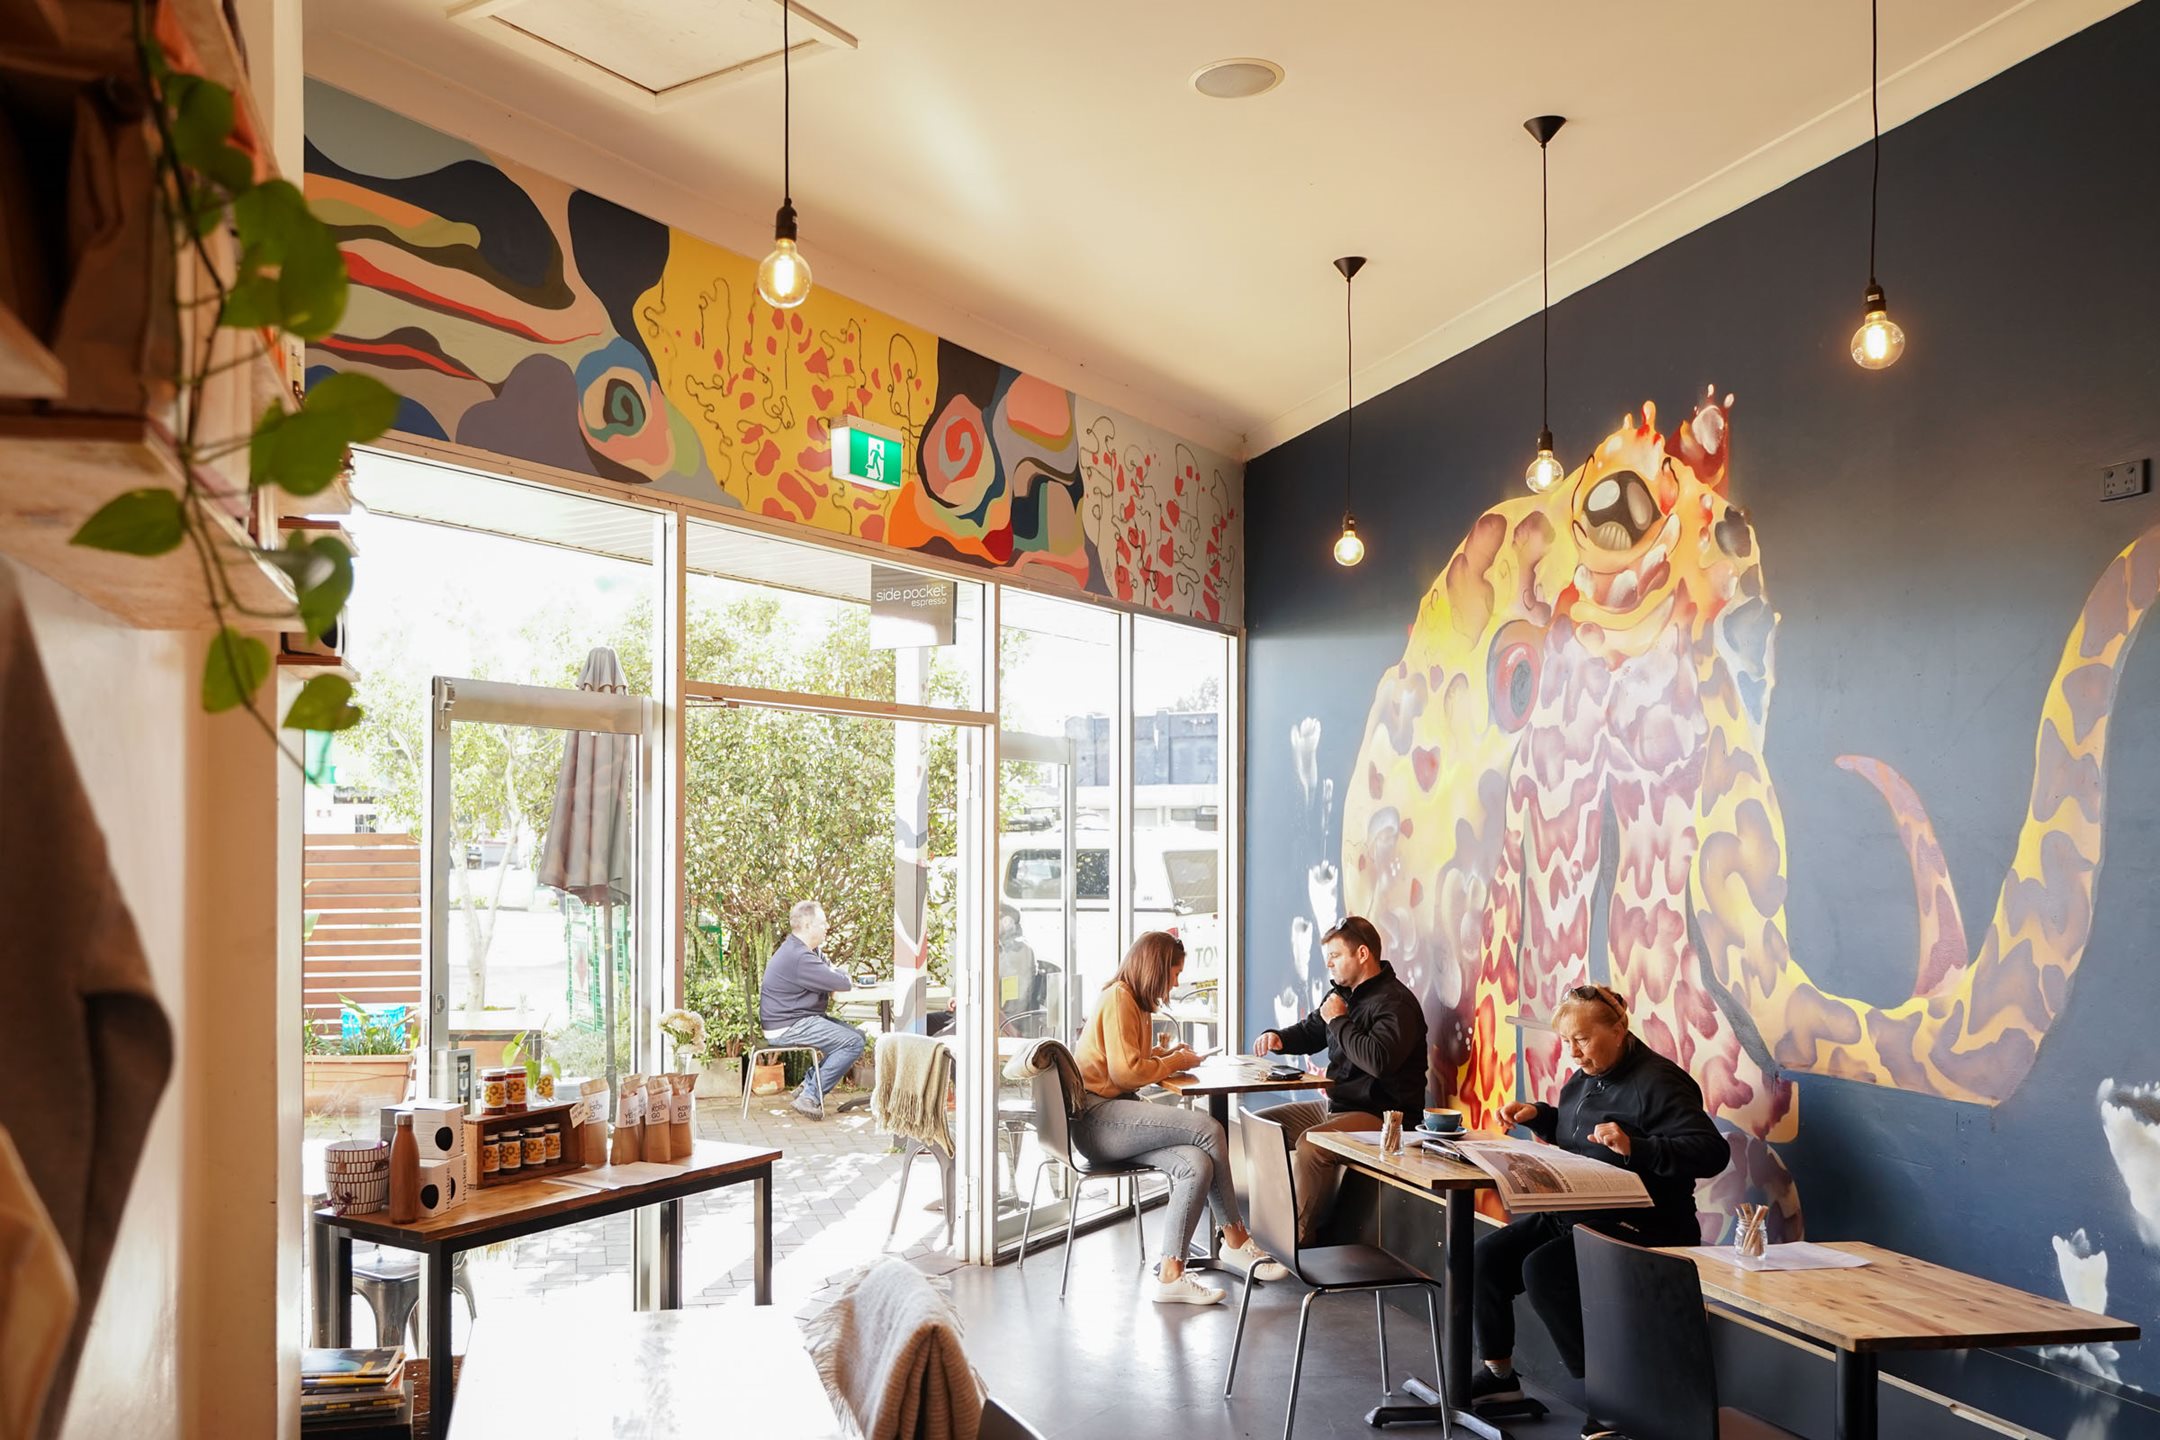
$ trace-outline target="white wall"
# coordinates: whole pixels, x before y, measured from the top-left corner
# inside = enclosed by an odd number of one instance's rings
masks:
[[[176,1037],[175,1071],[155,1115],[92,1323],[62,1434],[84,1440],[290,1435],[297,1432],[299,1058],[283,1016],[297,1016],[297,966],[282,967],[276,942],[278,761],[264,734],[243,715],[202,717],[197,700],[203,637],[131,630],[34,572],[15,567],[54,700]]]

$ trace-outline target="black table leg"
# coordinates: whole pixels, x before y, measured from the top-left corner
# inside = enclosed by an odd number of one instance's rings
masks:
[[[1874,1440],[1877,1435],[1877,1400],[1878,1362],[1875,1353],[1839,1350],[1836,1362],[1836,1414],[1835,1435],[1838,1440]]]
[[[447,1436],[454,1391],[454,1368],[451,1323],[452,1274],[454,1266],[454,1253],[446,1250],[426,1252],[426,1309],[430,1391],[430,1434]]]
[[[1449,1191],[1446,1201],[1445,1305],[1446,1313],[1444,1340],[1449,1392],[1459,1407],[1468,1408],[1473,1359],[1472,1350],[1473,1322],[1475,1214],[1472,1192],[1465,1190]]]
[[[769,1165],[759,1171],[753,1182],[753,1208],[754,1244],[753,1267],[754,1305],[768,1305],[772,1304],[772,1173]]]
[[[1472,1298],[1474,1291],[1474,1244],[1476,1236],[1474,1197],[1469,1190],[1450,1190],[1445,1200],[1444,1353],[1449,1404],[1444,1416],[1455,1428],[1485,1440],[1509,1440],[1507,1431],[1470,1410],[1468,1400],[1472,1368]],[[1379,1406],[1365,1416],[1369,1425],[1440,1423],[1444,1419],[1439,1396],[1413,1377],[1404,1382],[1404,1387],[1426,1404]],[[1545,1407],[1538,1405],[1534,1413],[1542,1416]]]
[[[317,1218],[313,1223],[328,1239],[322,1250],[326,1274],[319,1279],[316,1291],[317,1303],[323,1306],[319,1328],[326,1345],[332,1348],[345,1348],[351,1345],[350,1302],[352,1283],[352,1240],[350,1232]]]
[[[682,1308],[682,1200],[671,1200],[662,1203],[658,1208],[661,1279],[659,1301],[660,1308],[670,1310]]]

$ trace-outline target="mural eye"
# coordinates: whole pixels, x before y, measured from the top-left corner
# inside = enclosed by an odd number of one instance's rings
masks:
[[[1517,623],[1507,626],[1497,638],[1490,652],[1489,691],[1494,722],[1510,733],[1523,728],[1536,704],[1542,657],[1542,635],[1534,627]]]
[[[1604,475],[1582,500],[1583,518],[1593,545],[1608,551],[1629,551],[1663,518],[1644,478],[1630,469]]]

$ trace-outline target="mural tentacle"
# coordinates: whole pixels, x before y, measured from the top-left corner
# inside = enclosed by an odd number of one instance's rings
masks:
[[[2095,885],[2102,862],[2107,734],[2117,682],[2139,627],[2160,589],[2160,528],[2127,545],[2099,578],[2066,640],[2041,707],[2030,796],[2014,856],[1978,954],[1963,964],[1964,937],[1931,828],[1903,782],[1884,790],[1900,823],[1922,897],[1922,948],[1913,997],[1886,1008],[1822,991],[1791,951],[1784,908],[1785,831],[1773,784],[1760,765],[1739,774],[1706,804],[1701,824],[1712,839],[1696,862],[1698,924],[1718,937],[1708,956],[1714,973],[1749,1010],[1783,1066],[1989,1105],[2017,1089],[2065,1002],[2089,934]],[[1709,700],[1723,721],[1740,724],[1738,689],[1721,684]],[[1842,763],[1882,788],[1887,768],[1859,756]],[[1955,941],[1956,964],[1944,951]]]

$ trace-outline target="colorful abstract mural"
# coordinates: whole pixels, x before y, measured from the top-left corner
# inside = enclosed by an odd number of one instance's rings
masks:
[[[1242,618],[1239,464],[822,288],[796,311],[774,311],[755,294],[755,262],[314,82],[308,91],[308,198],[339,235],[354,284],[343,328],[311,350],[310,371],[368,370],[405,395],[400,430],[602,479],[660,489],[911,552],[953,559],[1179,616],[1235,625]],[[893,491],[833,479],[827,430],[842,417],[862,417],[902,437],[905,475]]]
[[[1787,931],[1787,838],[1763,745],[1774,684],[1775,626],[1756,529],[1730,492],[1731,397],[1711,393],[1667,436],[1647,403],[1553,491],[1500,502],[1477,519],[1419,605],[1401,660],[1379,680],[1341,811],[1340,908],[1375,919],[1396,965],[1435,1015],[1434,1086],[1485,1124],[1517,1093],[1550,1096],[1562,1080],[1560,1043],[1539,1027],[1568,988],[1589,982],[1594,927],[1641,1036],[1690,1071],[1732,1142],[1735,1164],[1704,1188],[1702,1208],[1710,1227],[1743,1195],[1777,1202],[1797,1232],[1799,1203],[1769,1142],[1792,1138],[1798,1121],[1794,1076],[1814,1073],[1991,1106],[2008,1097],[2032,1067],[2084,952],[2102,855],[2106,739],[2117,681],[2140,623],[2160,590],[2160,529],[2131,542],[2101,576],[2071,627],[2042,706],[2028,806],[1992,921],[1973,954],[1931,821],[1915,790],[1885,762],[1851,754],[1838,760],[1887,802],[1911,868],[1919,935],[1910,998],[1878,1005],[1820,989]],[[1310,805],[1318,724],[1309,720],[1290,737]],[[1317,921],[1336,912],[1336,867],[1323,863],[1312,876]],[[2126,1117],[2142,1093],[2107,1084],[2102,1109]]]

